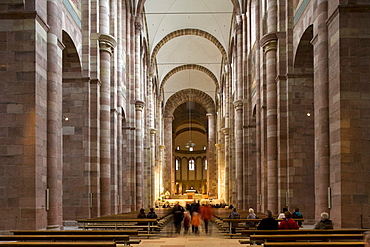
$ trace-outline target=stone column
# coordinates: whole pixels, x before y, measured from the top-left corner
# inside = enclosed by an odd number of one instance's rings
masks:
[[[223,127],[222,132],[224,136],[224,152],[225,158],[224,156],[225,170],[225,199],[227,204],[228,204],[232,203],[230,201],[231,192],[230,194],[230,182],[231,184],[230,177],[230,147],[229,132],[229,128],[224,128]]]
[[[157,130],[155,129],[151,129],[150,132],[150,160],[149,164],[150,168],[150,175],[149,173],[150,179],[150,183],[151,187],[150,194],[150,205],[154,207],[154,203],[157,199],[156,194],[155,184],[156,176],[155,178],[156,159],[156,147],[155,143],[156,139],[156,134]]]
[[[236,207],[240,209],[242,209],[244,198],[245,191],[243,189],[243,154],[243,104],[242,100],[238,100],[234,102],[235,112],[235,153],[236,159],[235,157],[236,163],[236,180],[237,202]]]
[[[159,198],[161,194],[164,193],[164,177],[165,170],[164,169],[165,166],[163,165],[166,163],[165,158],[165,148],[167,148],[163,145],[159,145],[159,152],[158,169],[158,182],[156,190],[158,190],[158,196]]]
[[[225,162],[224,158],[225,156],[223,150],[223,145],[221,144],[215,144],[215,146],[217,150],[217,162],[218,168],[217,172],[218,178],[218,189],[217,191],[219,200],[221,198],[225,198]]]
[[[266,42],[264,47],[266,59],[266,63],[267,103],[267,147],[267,195],[268,207],[273,213],[277,213],[279,211],[277,201],[278,203],[278,190],[277,167],[277,100],[277,87],[275,79],[276,79],[276,41],[271,41],[267,43]]]
[[[135,183],[136,189],[136,207],[139,208],[144,207],[143,202],[144,180],[144,175],[143,154],[144,149],[143,142],[143,137],[142,114],[145,103],[142,101],[136,101],[135,105],[136,113],[136,185]]]
[[[144,189],[144,167],[143,160],[144,156],[143,143],[143,111],[144,103],[142,97],[141,84],[144,83],[140,80],[142,79],[141,72],[141,35],[142,27],[141,23],[135,22],[135,69],[134,67],[135,75],[135,89],[134,87],[135,95],[135,102],[136,100],[135,109],[136,109],[135,114],[136,123],[135,124],[136,131],[135,132],[136,137],[135,148],[135,154],[136,156],[135,163],[136,185],[135,183],[136,191],[136,209],[143,207],[144,197],[143,191]]]
[[[266,82],[267,104],[266,102],[267,110],[267,114],[266,118],[267,122],[267,195],[267,207],[274,213],[279,212],[278,205],[278,200],[277,155],[278,157],[277,148],[277,85],[276,81],[277,73],[277,39],[276,35],[277,27],[277,0],[268,0],[267,5],[267,26],[268,32],[261,40],[261,44],[264,49],[266,64]]]
[[[164,132],[165,154],[165,158],[164,163],[162,168],[163,174],[163,183],[164,191],[165,191],[169,190],[172,196],[173,191],[171,191],[172,187],[172,181],[174,184],[174,170],[172,166],[173,157],[172,150],[173,152],[172,141],[172,127],[173,117],[172,115],[170,116],[166,116],[164,120]]]
[[[215,121],[214,114],[210,113],[207,113],[208,123],[208,132],[207,163],[208,167],[207,178],[207,185],[208,193],[211,195],[215,195],[217,191],[217,170],[215,162],[215,138],[216,140],[215,131]]]
[[[318,1],[318,8],[320,11],[315,23],[314,37],[312,41],[314,53],[314,63],[315,67],[314,74],[314,107],[315,151],[315,215],[318,216],[324,211],[328,212],[328,192],[330,171],[329,154],[330,150],[329,143],[329,95],[328,68],[328,31],[326,23],[328,15],[328,0],[324,0],[322,1]]]
[[[47,37],[47,189],[47,198],[49,205],[48,204],[47,222],[48,228],[62,228],[63,224],[62,195],[62,51],[64,47],[61,42],[62,28],[61,30],[62,17],[60,10],[60,1],[47,1],[47,10],[48,24],[50,27]]]
[[[245,191],[243,189],[243,125],[243,101],[242,103],[244,86],[243,81],[243,34],[242,30],[243,24],[241,16],[236,16],[237,23],[236,24],[236,40],[237,50],[236,48],[237,56],[236,73],[237,79],[236,83],[237,87],[236,96],[236,101],[232,103],[234,104],[235,116],[235,128],[234,132],[235,144],[235,162],[236,170],[235,168],[236,178],[236,207],[241,209],[243,204]]]
[[[112,36],[105,34],[101,34],[99,38],[100,50],[100,77],[101,81],[100,94],[100,160],[100,167],[101,175],[100,179],[101,183],[101,215],[107,215],[111,214],[111,165],[110,163],[111,159],[110,154],[111,156],[110,147],[111,149],[110,140],[110,111],[111,107],[110,102],[110,69],[111,57],[114,48],[116,44],[115,40]]]

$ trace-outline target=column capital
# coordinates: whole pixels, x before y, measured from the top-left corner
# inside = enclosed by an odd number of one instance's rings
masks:
[[[172,115],[167,115],[166,114],[165,119],[169,119],[173,120],[174,118],[174,116]]]
[[[143,110],[145,106],[145,102],[140,100],[136,100],[138,101],[135,101],[135,107],[136,111],[141,111]]]
[[[277,33],[273,32],[275,33],[269,33],[263,36],[260,40],[261,47],[262,47],[265,53],[266,53],[271,50],[276,50],[277,48],[277,42],[278,38]]]
[[[237,31],[241,31],[242,29],[243,20],[242,15],[236,15],[236,20],[235,18],[236,22],[235,29]]]
[[[222,144],[215,144],[215,146],[219,151],[222,147]]]
[[[151,129],[150,132],[150,134],[154,135],[155,133],[156,135],[157,130],[155,129]]]
[[[263,48],[264,52],[265,53],[266,53],[273,50],[277,50],[277,42],[276,40],[274,41],[270,41],[264,44]]]
[[[136,22],[134,23],[135,27],[135,33],[140,33],[142,29],[142,24],[140,22]]]
[[[230,128],[222,128],[221,130],[224,135],[228,135],[230,130]]]
[[[242,110],[243,108],[243,101],[241,100],[237,100],[233,102],[233,104],[235,108],[235,110]]]
[[[162,150],[166,149],[165,148],[165,145],[159,145],[159,149]]]
[[[212,113],[208,113],[205,115],[209,118],[213,117],[215,115]]]
[[[100,47],[100,51],[105,51],[112,55],[116,46],[116,41],[114,37],[108,34],[100,34],[99,39],[98,37]]]

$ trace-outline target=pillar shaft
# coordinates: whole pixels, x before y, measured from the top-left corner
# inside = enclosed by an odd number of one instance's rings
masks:
[[[218,181],[216,180],[217,176],[217,169],[215,159],[216,156],[215,151],[215,121],[214,116],[211,112],[207,114],[208,122],[208,137],[207,158],[207,163],[208,167],[207,178],[207,189],[209,194],[214,196],[217,192],[217,183]]]
[[[278,199],[277,162],[277,96],[276,73],[276,42],[270,42],[265,48],[266,62],[267,104],[267,171],[267,178],[268,208],[275,213],[279,211],[277,203]]]
[[[243,101],[242,103],[244,86],[243,79],[243,35],[242,28],[244,24],[240,15],[237,18],[236,34],[237,44],[237,65],[236,69],[237,77],[237,100],[234,104],[235,114],[235,129],[234,133],[235,137],[235,162],[236,170],[235,168],[236,178],[236,208],[243,208],[244,195],[243,184],[244,184],[243,177],[243,114]]]
[[[171,187],[172,181],[173,165],[173,161],[172,156],[173,158],[172,150],[173,152],[172,137],[172,128],[173,116],[167,116],[166,118],[165,116],[164,129],[165,137],[164,135],[165,151],[165,158],[163,166],[163,186],[164,192],[168,190],[171,194],[172,195]]]
[[[107,215],[111,214],[111,207],[112,203],[111,192],[112,191],[111,180],[112,169],[111,168],[111,56],[116,45],[115,38],[108,34],[109,26],[109,3],[102,1],[100,4],[100,19],[102,22],[100,23],[101,31],[105,31],[107,33],[101,33],[99,38],[100,52],[100,79],[101,83],[100,92],[100,171],[101,215]],[[106,29],[106,25],[108,25],[108,30]]]
[[[328,2],[324,0],[325,1],[317,1],[322,3],[317,7],[321,10],[316,22],[317,29],[314,35],[317,34],[312,41],[314,52],[314,63],[316,67],[314,71],[314,95],[315,139],[315,211],[317,216],[324,211],[328,212],[328,187],[330,186],[329,179],[330,168],[329,167],[329,110],[328,83],[328,31],[326,26]]]
[[[62,32],[61,27],[61,18],[59,1],[47,1],[48,23],[50,26],[47,39],[47,104],[47,178],[48,198],[49,206],[47,215],[48,219],[47,223],[49,228],[61,228],[62,226],[63,215],[62,206],[62,53],[61,36]]]
[[[109,215],[111,212],[110,208],[111,206],[111,182],[110,151],[110,53],[101,50],[100,58],[101,82],[102,84],[100,90],[100,132],[100,168],[101,174],[100,178],[101,186],[101,215]]]

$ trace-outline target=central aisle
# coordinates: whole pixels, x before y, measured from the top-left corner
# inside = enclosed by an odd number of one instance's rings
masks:
[[[191,233],[191,228],[188,234],[184,234],[183,228],[181,231],[181,234],[176,234],[172,222],[170,222],[160,233],[156,238],[147,239],[143,239],[138,246],[143,247],[149,246],[152,247],[189,247],[187,246],[196,247],[236,247],[247,246],[245,245],[241,245],[238,241],[238,239],[231,239],[230,237],[226,236],[216,228],[214,224],[210,223],[209,226],[209,232],[207,235],[202,227],[200,229],[200,233],[198,234]]]

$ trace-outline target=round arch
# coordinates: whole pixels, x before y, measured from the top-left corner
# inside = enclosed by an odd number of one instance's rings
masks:
[[[211,34],[202,30],[196,29],[186,28],[188,29],[183,29],[174,31],[165,36],[154,48],[151,57],[151,64],[154,64],[156,56],[159,51],[166,43],[175,38],[187,35],[194,35],[202,37],[210,41],[217,47],[221,54],[224,62],[227,62],[227,54],[224,48],[220,42]]]
[[[188,70],[197,70],[202,72],[209,76],[213,81],[215,84],[216,88],[216,92],[217,92],[219,87],[218,82],[216,77],[210,70],[203,66],[194,64],[188,64],[180,66],[179,66],[173,69],[166,74],[161,83],[160,90],[160,92],[163,88],[167,80],[169,80],[170,77],[177,73],[181,71]]]
[[[177,107],[183,103],[188,102],[190,98],[192,102],[193,101],[202,105],[205,109],[207,113],[211,113],[214,114],[215,112],[215,106],[214,102],[210,96],[203,92],[199,90],[193,89],[186,89],[178,92],[173,95],[167,100],[164,111],[164,116],[172,116],[176,108]]]

